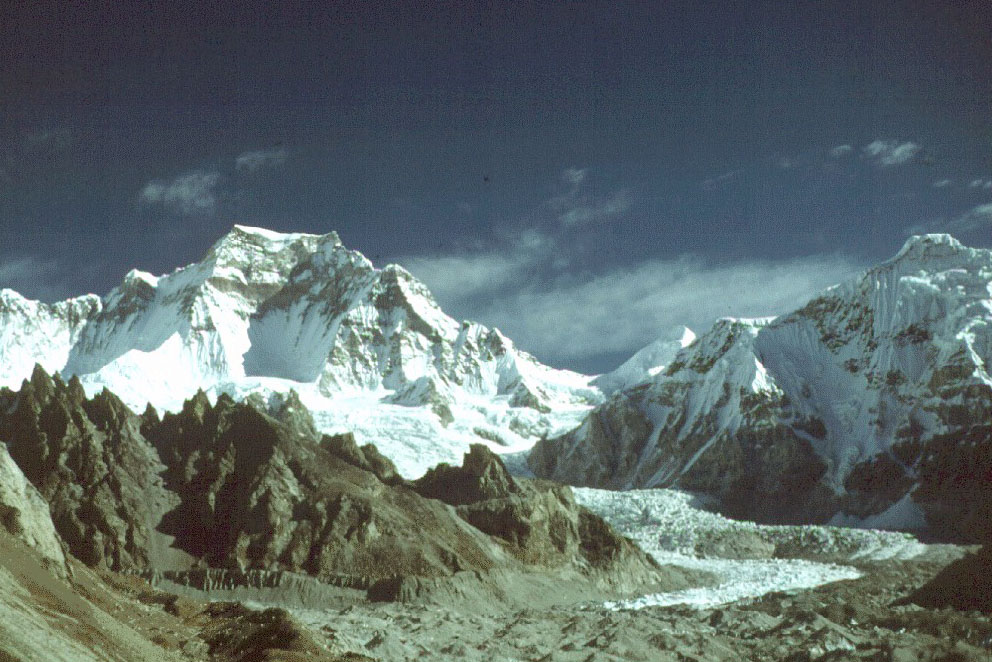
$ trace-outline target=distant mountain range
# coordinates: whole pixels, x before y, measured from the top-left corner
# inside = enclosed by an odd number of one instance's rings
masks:
[[[359,443],[374,442],[406,478],[418,477],[438,462],[456,462],[473,442],[503,453],[532,450],[528,462],[535,474],[571,483],[615,488],[676,487],[708,494],[729,514],[771,521],[808,521],[890,527],[930,527],[958,538],[991,528],[992,460],[992,251],[967,248],[946,234],[912,237],[894,258],[819,295],[797,311],[770,320],[723,319],[699,337],[681,327],[646,347],[612,373],[593,378],[544,366],[495,329],[447,317],[422,283],[396,264],[378,270],[362,254],[346,249],[336,235],[282,234],[236,225],[201,261],[160,277],[132,270],[106,297],[88,295],[54,304],[30,301],[9,290],[0,291],[0,386],[19,387],[37,364],[67,380],[74,374],[89,397],[107,387],[132,408],[176,411],[201,388],[212,402],[223,394],[275,411],[294,402],[311,410],[317,431],[328,434],[352,432]]]
[[[797,311],[772,319],[748,320],[725,319],[673,356],[667,367],[640,384],[619,392],[592,412],[578,428],[562,436],[538,443],[529,458],[530,467],[539,475],[574,484],[626,489],[637,487],[677,487],[714,496],[722,509],[734,515],[768,521],[806,521],[886,527],[929,527],[945,536],[981,540],[992,528],[992,376],[992,251],[967,248],[946,234],[912,237],[895,257],[852,280],[830,288]]]
[[[279,234],[264,229],[235,226],[201,261],[160,277],[132,270],[121,285],[102,298],[92,294],[51,305],[27,300],[11,290],[0,290],[0,386],[18,387],[37,364],[68,379],[75,374],[91,396],[106,386],[137,412],[149,403],[160,410],[176,411],[201,388],[213,398],[224,392],[239,400],[251,394],[278,401],[295,389],[323,432],[353,432],[361,442],[374,442],[395,461],[403,474],[414,478],[441,461],[457,462],[471,443],[485,443],[500,451],[529,448],[539,437],[564,431],[578,423],[589,407],[604,398],[585,376],[544,366],[496,330],[450,318],[439,307],[425,286],[398,265],[377,269],[362,254],[344,248],[337,235]]]

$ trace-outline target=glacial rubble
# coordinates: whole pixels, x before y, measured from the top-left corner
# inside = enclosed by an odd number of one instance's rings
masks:
[[[326,662],[524,659],[617,661],[627,659],[676,660],[987,660],[992,634],[988,613],[930,609],[917,605],[929,585],[982,587],[973,565],[947,565],[962,554],[958,547],[921,545],[901,534],[801,527],[773,528],[733,521],[697,509],[684,493],[650,490],[639,493],[595,492],[511,476],[500,458],[483,445],[471,446],[461,466],[439,465],[414,482],[404,480],[377,450],[347,434],[322,435],[298,398],[235,400],[198,393],[177,412],[134,414],[108,390],[88,399],[76,379],[67,383],[37,367],[18,391],[0,390],[0,431],[11,453],[0,444],[0,657],[35,662],[321,660]],[[784,583],[777,578],[742,602],[723,576],[727,569],[761,565],[799,573],[832,572],[834,582],[809,591],[809,583]],[[691,597],[695,591],[711,599],[628,611],[624,598],[644,594]],[[697,569],[658,564],[669,548],[692,554]],[[826,553],[855,569],[778,558]],[[617,531],[634,534],[657,561]],[[583,503],[617,521],[616,529]]]

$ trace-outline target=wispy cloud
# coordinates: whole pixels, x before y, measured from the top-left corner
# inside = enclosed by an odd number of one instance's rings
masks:
[[[819,256],[782,262],[754,261],[718,264],[692,257],[670,260],[650,260],[585,278],[562,275],[552,278],[525,278],[520,274],[535,266],[540,256],[517,248],[506,253],[489,253],[407,261],[405,265],[435,293],[444,308],[452,313],[501,328],[521,346],[544,359],[566,364],[612,353],[630,354],[656,339],[665,329],[683,324],[702,332],[721,316],[763,316],[789,312],[826,287],[860,271],[861,265],[844,256]]]
[[[945,188],[951,186],[953,183],[953,181],[949,179],[942,179],[933,183],[933,187],[938,188]]]
[[[195,171],[178,176],[171,180],[155,180],[147,184],[139,194],[139,202],[148,205],[161,205],[185,215],[214,213],[217,203],[217,187],[221,180],[221,175],[217,172]]]
[[[565,193],[553,197],[545,203],[545,207],[554,213],[559,224],[565,228],[573,228],[613,219],[629,209],[632,201],[630,192],[624,188],[605,195],[601,195],[590,192],[586,183],[588,176],[588,169],[569,168],[563,171],[560,176],[561,181],[568,185],[568,189]]]
[[[715,177],[704,180],[701,184],[701,188],[708,191],[715,190],[721,185],[735,179],[744,174],[744,169],[736,169],[722,174]]]
[[[978,178],[973,180],[969,184],[969,188],[973,188],[992,189],[992,180]]]
[[[841,158],[850,154],[853,152],[853,146],[849,144],[843,144],[833,147],[829,152],[830,156],[834,158]]]
[[[579,186],[586,179],[587,169],[569,168],[562,172],[561,178],[564,182],[573,186]]]
[[[236,158],[235,163],[236,170],[251,173],[255,172],[265,167],[273,167],[281,165],[286,162],[287,154],[284,148],[278,148],[280,149],[251,151],[243,153]]]
[[[929,223],[915,224],[905,229],[906,235],[912,235],[936,232],[944,232],[953,234],[970,232],[992,226],[992,202],[978,205],[958,216],[950,219],[942,218]]]
[[[644,260],[630,264],[608,266],[592,264],[582,271],[563,267],[586,262],[589,248],[574,242],[573,227],[590,220],[577,217],[580,209],[594,207],[597,217],[628,207],[630,195],[622,191],[591,201],[582,197],[591,175],[574,168],[559,175],[570,190],[546,202],[527,217],[541,217],[551,212],[558,222],[553,232],[531,229],[495,246],[430,256],[410,256],[396,260],[426,284],[449,314],[500,328],[525,349],[548,361],[561,365],[600,361],[607,355],[632,354],[670,328],[683,324],[704,332],[719,316],[765,316],[791,311],[828,286],[858,272],[862,265],[848,257],[830,255],[783,261],[712,262],[701,257]]]
[[[597,199],[585,196],[570,202],[558,217],[559,222],[566,227],[573,227],[610,219],[626,211],[630,207],[631,201],[629,192],[625,190],[620,190],[603,199]]]
[[[911,161],[922,148],[916,143],[909,141],[901,143],[895,140],[876,140],[862,148],[863,155],[884,167],[889,167],[906,164]]]
[[[29,256],[29,257],[11,259],[0,263],[0,287],[9,287],[8,283],[24,280],[43,278],[48,276],[57,271],[57,265],[54,261],[42,260]]]
[[[22,141],[23,147],[26,151],[35,152],[48,152],[65,150],[73,144],[74,140],[72,133],[66,127],[50,127],[48,128],[25,132],[22,136]]]
[[[974,207],[962,215],[948,223],[945,227],[948,232],[967,232],[990,226],[992,226],[992,203],[986,203]]]
[[[9,288],[29,297],[50,301],[61,296],[62,289],[57,282],[60,269],[56,261],[40,259],[31,256],[6,260],[0,263],[0,289]]]
[[[513,241],[496,249],[432,256],[420,256],[401,258],[399,263],[428,285],[434,295],[443,301],[454,301],[464,297],[471,297],[486,292],[500,291],[525,281],[528,274],[555,252],[555,244],[551,238],[536,231],[526,231]]]

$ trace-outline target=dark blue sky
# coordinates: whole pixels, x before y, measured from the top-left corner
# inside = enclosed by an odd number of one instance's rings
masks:
[[[879,0],[745,2],[697,0],[649,3],[277,3],[222,9],[153,3],[2,4],[0,19],[0,284],[46,300],[111,289],[132,266],[159,274],[198,259],[234,222],[307,233],[338,230],[346,244],[378,262],[400,261],[430,284],[449,313],[497,325],[544,361],[591,372],[606,369],[672,325],[686,323],[701,332],[716,316],[780,313],[825,285],[893,254],[911,232],[948,230],[970,245],[992,246],[992,7],[988,0],[938,2]]]

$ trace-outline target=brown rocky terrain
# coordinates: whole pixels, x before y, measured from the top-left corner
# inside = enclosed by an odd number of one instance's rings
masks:
[[[0,661],[197,660],[216,662],[266,660],[589,660],[986,660],[992,657],[987,551],[965,556],[961,547],[932,546],[920,557],[854,561],[861,578],[702,609],[679,606],[614,611],[602,601],[639,592],[676,591],[713,581],[706,573],[659,565],[594,513],[578,505],[570,489],[550,482],[513,478],[500,459],[480,445],[471,449],[461,467],[441,465],[411,484],[402,480],[373,446],[359,447],[349,435],[317,437],[305,409],[291,398],[269,407],[196,397],[178,414],[135,416],[109,392],[87,400],[79,387],[37,371],[19,392],[0,392],[0,428],[10,451],[0,449]],[[754,550],[731,539],[702,537],[707,556],[749,556]],[[805,548],[799,536],[793,556],[816,557],[816,535]]]
[[[300,572],[324,580],[352,577],[351,583],[368,583],[397,576],[443,577],[464,571],[523,570],[526,566],[567,567],[617,586],[649,581],[658,569],[651,559],[614,533],[600,518],[577,506],[565,487],[517,484],[496,457],[481,447],[472,450],[466,469],[445,469],[461,477],[450,485],[406,484],[373,445],[359,448],[350,435],[319,436],[306,409],[293,396],[262,412],[259,403],[236,403],[225,395],[212,405],[201,391],[178,412],[159,418],[153,409],[138,417],[108,391],[87,399],[78,381],[64,382],[37,369],[19,392],[0,392],[0,439],[9,440],[10,455],[50,505],[55,528],[73,556],[90,566],[119,571],[181,571],[196,567]],[[493,476],[477,476],[479,464]]]
[[[979,662],[992,658],[992,624],[987,611],[928,608],[898,601],[936,576],[952,554],[934,552],[920,560],[861,564],[864,577],[796,593],[771,593],[755,601],[699,610],[681,606],[616,612],[594,604],[493,610],[483,603],[369,603],[362,592],[340,588],[311,606],[260,604],[266,598],[282,598],[277,591],[246,596],[248,606],[232,602],[233,590],[189,591],[185,597],[156,589],[136,577],[92,569],[70,558],[68,579],[54,576],[38,552],[6,532],[0,532],[0,659],[29,662],[109,660],[243,662],[259,660],[378,661],[432,660],[669,661],[751,660],[755,661],[836,660]]]

